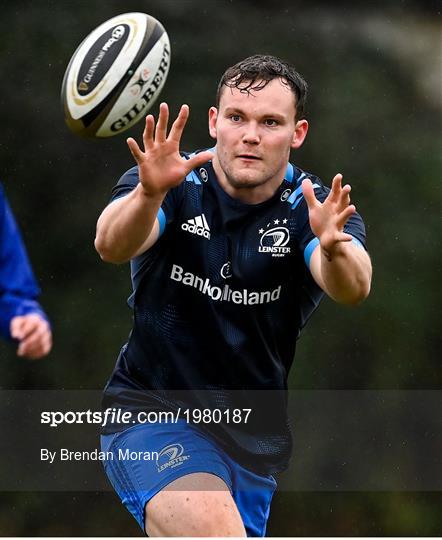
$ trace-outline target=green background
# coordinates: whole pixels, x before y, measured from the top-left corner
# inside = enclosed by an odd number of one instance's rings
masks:
[[[83,140],[70,133],[64,123],[60,102],[60,90],[64,71],[75,48],[92,29],[112,16],[129,11],[143,11],[157,17],[167,29],[172,45],[172,66],[161,99],[168,102],[174,115],[183,101],[192,107],[182,146],[186,151],[208,146],[207,110],[213,103],[217,81],[226,67],[253,53],[271,53],[290,60],[309,82],[308,118],[311,127],[305,144],[292,158],[301,167],[318,175],[328,184],[338,171],[352,186],[352,198],[367,224],[368,244],[374,268],[372,296],[359,308],[340,307],[326,299],[302,335],[289,382],[292,389],[440,389],[442,380],[440,365],[440,261],[441,45],[440,5],[435,2],[389,0],[359,4],[352,2],[211,0],[41,1],[0,1],[0,121],[0,177],[19,223],[42,291],[41,300],[53,323],[55,349],[47,359],[33,363],[17,359],[11,344],[0,343],[0,382],[4,389],[97,389],[103,387],[131,325],[131,314],[125,303],[130,287],[128,267],[102,264],[93,247],[96,220],[119,176],[133,164],[123,135],[107,140]],[[284,492],[276,496],[268,532],[274,536],[317,535],[429,535],[441,533],[440,493],[391,492],[317,493]],[[3,493],[0,497],[0,532],[6,535],[140,535],[136,524],[112,493],[24,493]],[[141,123],[125,134],[140,138]]]

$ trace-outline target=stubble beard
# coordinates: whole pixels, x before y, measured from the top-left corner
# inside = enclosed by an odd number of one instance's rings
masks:
[[[247,172],[241,171],[237,173],[229,165],[225,166],[220,160],[220,165],[224,172],[226,179],[230,186],[236,189],[253,189],[263,185],[270,181],[274,176],[275,173],[264,171],[261,172],[251,169]]]
[[[233,176],[226,172],[226,178],[229,184],[235,189],[252,189],[258,187],[267,183],[272,177],[265,177],[253,179],[241,179],[237,177]]]

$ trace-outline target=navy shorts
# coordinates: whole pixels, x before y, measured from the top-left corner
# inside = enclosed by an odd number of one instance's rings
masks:
[[[145,530],[144,508],[147,502],[171,482],[185,475],[198,472],[211,473],[221,478],[229,488],[243,521],[248,536],[260,537],[265,535],[271,500],[276,487],[276,480],[271,476],[259,475],[239,465],[224,452],[209,435],[182,420],[176,423],[140,424],[118,433],[101,436],[102,452],[111,452],[113,459],[108,459],[103,462],[108,478],[125,506],[133,514],[143,531]]]

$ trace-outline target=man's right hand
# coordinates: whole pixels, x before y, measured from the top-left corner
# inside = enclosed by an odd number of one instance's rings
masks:
[[[144,151],[142,151],[136,141],[131,137],[127,141],[129,148],[138,166],[140,182],[146,195],[153,198],[164,197],[169,190],[182,182],[190,171],[204,164],[212,158],[212,153],[208,151],[201,152],[188,159],[183,158],[179,152],[181,137],[189,115],[189,109],[188,105],[182,105],[178,116],[172,125],[168,137],[167,131],[169,116],[169,111],[167,103],[161,103],[158,121],[156,125],[153,115],[147,115],[143,138]]]
[[[131,137],[127,143],[138,165],[140,183],[128,194],[110,203],[103,211],[97,223],[97,232],[95,240],[95,247],[103,260],[117,264],[126,262],[149,249],[158,239],[160,230],[157,215],[164,198],[169,190],[183,182],[189,172],[212,159],[212,153],[207,151],[196,154],[189,159],[182,157],[179,152],[180,140],[189,115],[189,108],[184,104],[167,137],[168,105],[162,102],[156,127],[152,114],[146,117],[146,124],[143,135],[143,151]]]

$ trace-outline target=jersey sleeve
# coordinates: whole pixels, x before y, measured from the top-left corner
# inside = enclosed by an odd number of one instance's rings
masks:
[[[173,222],[177,207],[183,195],[183,182],[178,186],[168,191],[158,212],[157,216],[160,228],[160,236],[162,235],[167,225]],[[110,202],[114,201],[129,194],[139,183],[138,167],[135,166],[124,173],[112,190]]]
[[[307,203],[302,195],[301,200],[297,207],[297,213],[296,220],[298,224],[298,239],[300,252],[302,253],[307,267],[310,268],[310,262],[311,256],[314,250],[319,244],[319,239],[313,233],[310,226]],[[361,216],[357,212],[348,219],[343,231],[353,236],[353,242],[361,248],[366,249],[366,239],[365,226]],[[315,195],[320,202],[324,202],[331,190],[324,186],[320,180],[316,178],[312,178]]]
[[[159,224],[159,238],[162,236],[167,226],[173,222],[176,212],[178,206],[183,197],[184,181],[178,186],[168,191],[157,213],[157,217]],[[143,277],[147,271],[156,251],[157,242],[153,247],[137,256],[131,260],[131,277],[133,289],[133,293],[128,299],[129,306],[133,309],[134,301],[134,293]],[[138,185],[139,181],[138,167],[135,166],[124,173],[112,190],[110,203],[129,194]]]
[[[47,320],[47,316],[36,299],[40,292],[38,287],[19,231],[11,210],[0,185],[0,334],[6,338],[10,338],[10,322],[13,317],[35,313]]]

